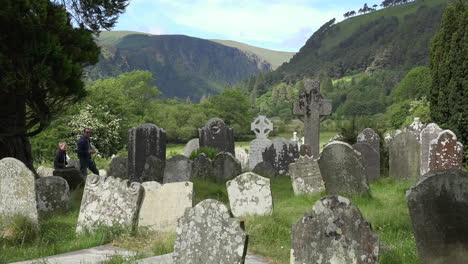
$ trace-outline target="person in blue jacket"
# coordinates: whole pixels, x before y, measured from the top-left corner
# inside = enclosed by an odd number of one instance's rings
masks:
[[[84,135],[78,140],[77,145],[77,152],[80,163],[80,171],[82,176],[85,177],[87,174],[87,170],[88,168],[95,174],[99,175],[99,171],[98,171],[94,162],[91,158],[91,154],[93,154],[96,152],[91,148],[90,144],[91,130],[90,128],[85,128],[84,131]]]

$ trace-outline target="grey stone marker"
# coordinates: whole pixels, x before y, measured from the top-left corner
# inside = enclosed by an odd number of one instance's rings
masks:
[[[132,181],[143,182],[142,175],[148,156],[154,156],[164,162],[166,159],[166,133],[164,130],[153,124],[146,123],[136,127],[129,129],[128,156],[128,179]]]
[[[78,170],[73,167],[68,167],[70,168],[59,169],[55,169],[53,172],[53,176],[58,176],[64,178],[67,182],[69,186],[70,189],[73,190],[84,183],[84,180],[79,170]]]
[[[229,128],[225,125],[224,121],[218,118],[212,118],[207,122],[203,128],[199,129],[199,143],[200,147],[210,147],[218,149],[221,152],[228,152],[235,155],[234,142],[233,129]]]
[[[258,163],[252,171],[252,172],[257,174],[271,179],[276,177],[277,176],[276,171],[272,164],[268,162],[263,161],[259,163]]]
[[[276,138],[272,140],[271,145],[262,152],[263,160],[272,164],[275,169],[277,175],[288,175],[289,171],[289,164],[294,163],[297,158],[299,158],[299,151],[296,143],[293,142],[284,138]]]
[[[289,165],[289,170],[292,183],[293,189],[295,195],[308,194],[315,193],[319,193],[325,190],[324,182],[321,175],[319,166],[317,160],[311,157],[307,156],[302,156],[294,162]]]
[[[425,126],[426,125],[421,122],[419,117],[415,117],[413,123],[409,125],[406,127],[406,131],[408,131],[412,133],[416,137],[419,142],[420,140],[420,134],[425,127]]]
[[[192,169],[192,161],[183,155],[177,155],[172,157],[167,160],[165,165],[163,183],[182,182],[190,181],[191,177]]]
[[[396,180],[405,180],[411,178],[418,178],[420,175],[420,145],[417,139],[412,132],[401,132],[394,137],[389,147],[389,173],[390,177]]]
[[[192,165],[192,178],[205,178],[203,179],[210,178],[214,178],[213,173],[213,165],[211,160],[207,157],[205,153],[200,153],[198,157],[193,160]]]
[[[242,171],[247,171],[249,167],[249,154],[247,150],[241,147],[236,147],[235,150],[235,156],[237,160],[241,163]]]
[[[199,148],[199,139],[197,138],[193,138],[195,139],[191,139],[185,146],[183,150],[183,155],[187,157],[190,157],[191,153]]]
[[[343,142],[335,141],[326,146],[321,153],[320,158],[318,161],[322,177],[325,183],[325,187],[328,194],[364,195],[369,195],[369,187],[364,167],[363,168],[361,154],[353,149],[349,144]]]
[[[352,263],[361,264],[367,263],[372,264],[378,264],[380,244],[378,236],[373,231],[370,224],[365,220],[357,207],[346,198],[339,196],[327,196],[317,201],[313,206],[311,211],[306,211],[298,222],[292,226],[292,238],[291,255],[290,264],[297,264],[309,263],[320,264],[329,264],[331,263],[344,264]]]
[[[376,153],[380,153],[380,136],[376,133],[375,133],[373,129],[369,128],[365,128],[357,137],[357,143],[365,143],[370,145],[378,152]]]
[[[226,184],[230,206],[233,216],[238,217],[256,215],[271,215],[273,210],[272,193],[271,194],[270,180],[251,172],[246,172],[227,182]]]
[[[35,181],[36,187],[36,196],[38,212],[41,213],[49,213],[59,212],[66,209],[70,208],[70,193],[68,184],[65,179],[57,176],[41,177]]]
[[[430,145],[429,152],[429,171],[448,169],[452,168],[457,169],[461,169],[463,165],[463,157],[464,153],[463,146],[457,139],[456,135],[450,130],[445,130],[440,133],[436,139],[432,140]]]
[[[209,199],[201,202],[191,209],[187,209],[182,217],[177,221],[176,238],[174,248],[173,259],[175,264],[221,264],[237,264],[244,263],[247,247],[247,235],[244,230],[243,223],[237,219],[232,217],[226,206],[218,201]]]
[[[415,237],[419,257],[422,264],[463,263],[467,263],[468,257],[468,213],[468,173],[453,169],[428,172],[407,192],[406,197]]]
[[[146,160],[143,171],[140,178],[141,182],[150,181],[156,181],[162,183],[163,181],[164,174],[165,170],[165,162],[154,156],[149,156]]]
[[[271,140],[268,139],[268,136],[271,131],[273,131],[273,124],[266,116],[260,115],[251,123],[251,129],[256,135],[256,140],[251,141],[249,151],[249,168],[253,170],[258,163],[263,162],[263,158],[262,153],[267,147],[271,145]]]
[[[332,107],[331,100],[324,99],[320,92],[320,82],[317,80],[305,79],[304,84],[305,90],[299,95],[299,99],[293,102],[293,114],[298,116],[304,123],[304,131],[305,145],[311,146],[311,153],[316,159],[319,154],[320,132],[320,122],[327,116],[331,114]]]
[[[438,125],[434,123],[430,123],[421,131],[420,138],[421,143],[420,154],[420,174],[423,175],[429,171],[429,150],[431,141],[437,138],[438,134],[443,131],[442,130]]]
[[[44,166],[39,166],[37,170],[37,173],[39,177],[44,177],[53,176],[53,174],[54,168],[42,167]]]
[[[362,162],[365,170],[368,182],[369,183],[376,181],[380,176],[380,156],[378,152],[369,144],[365,143],[357,143],[352,146],[355,150],[356,150],[361,153],[362,158]]]
[[[78,233],[82,232],[86,229],[93,232],[98,226],[118,226],[124,228],[133,228],[138,216],[138,211],[141,200],[143,194],[143,190],[140,183],[136,182],[131,183],[127,180],[123,180],[111,176],[107,177],[92,174],[87,177],[81,204],[76,231]]]
[[[231,153],[227,152],[219,152],[215,157],[213,161],[213,173],[214,179],[218,182],[225,182],[234,178],[242,173],[241,164]]]
[[[8,157],[0,160],[0,217],[7,217],[18,215],[28,218],[33,224],[38,225],[38,213],[36,201],[35,181],[33,172],[23,163],[15,158]]]
[[[128,170],[128,158],[124,157],[114,157],[111,161],[110,165],[109,166],[109,170],[108,175],[111,176],[123,179],[128,179],[128,174],[127,176]]]

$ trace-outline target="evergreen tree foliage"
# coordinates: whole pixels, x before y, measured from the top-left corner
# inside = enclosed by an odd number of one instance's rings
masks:
[[[424,96],[426,96],[429,92],[431,84],[431,76],[429,68],[422,66],[411,69],[407,74],[393,91],[392,94],[394,102],[400,102],[406,100],[419,99]]]

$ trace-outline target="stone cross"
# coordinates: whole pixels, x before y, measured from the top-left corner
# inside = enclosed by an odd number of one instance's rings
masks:
[[[319,153],[319,140],[320,122],[327,116],[331,114],[332,107],[331,100],[324,99],[320,92],[320,82],[317,80],[305,79],[304,82],[305,90],[299,95],[299,99],[293,102],[293,114],[298,116],[304,123],[304,129],[305,145],[311,145],[311,154],[317,158]]]
[[[256,135],[257,139],[265,139],[267,138],[269,133],[273,130],[273,125],[269,119],[265,116],[263,115],[259,115],[251,124],[251,129]]]

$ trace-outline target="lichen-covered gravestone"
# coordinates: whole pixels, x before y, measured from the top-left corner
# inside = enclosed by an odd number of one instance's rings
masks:
[[[123,180],[111,176],[107,177],[95,175],[88,175],[84,190],[76,230],[78,234],[86,229],[93,232],[98,226],[117,226],[123,228],[133,228],[138,216],[138,209],[142,198],[143,190],[140,183],[134,182],[131,183],[127,180]]]
[[[266,148],[262,154],[263,160],[272,164],[275,169],[277,175],[287,175],[289,172],[289,164],[294,163],[297,158],[299,158],[299,151],[297,145],[293,142],[284,138],[274,138],[270,146]]]
[[[452,168],[457,169],[462,169],[463,155],[464,155],[463,146],[457,139],[456,135],[450,130],[445,130],[440,133],[436,139],[432,140],[430,145],[429,152],[429,171],[448,169]]]
[[[268,139],[268,136],[271,131],[273,131],[273,124],[266,116],[260,115],[251,123],[251,129],[256,135],[256,139],[250,142],[249,153],[249,168],[254,169],[257,164],[263,162],[263,158],[262,153],[267,147],[271,145],[271,140]]]
[[[361,264],[377,264],[379,257],[379,238],[373,231],[370,224],[364,220],[358,208],[354,205],[346,198],[339,196],[327,196],[319,200],[313,205],[312,210],[304,213],[302,217],[292,228],[291,264],[328,264],[332,263],[343,264],[348,264],[352,263]]]
[[[394,137],[389,147],[389,173],[390,177],[396,180],[405,180],[411,178],[418,178],[420,174],[420,145],[417,139],[412,132],[401,132]]]
[[[166,157],[166,132],[154,124],[146,123],[136,127],[129,129],[128,156],[128,179],[132,181],[143,182],[142,175],[145,168],[145,164],[149,156],[153,156],[165,163]]]
[[[321,175],[319,166],[317,160],[311,157],[307,156],[301,156],[296,162],[289,165],[289,170],[292,183],[293,187],[294,194],[297,195],[315,193],[319,193],[325,190],[324,182]]]
[[[218,201],[209,199],[201,202],[191,209],[187,209],[182,217],[177,221],[176,238],[174,247],[173,260],[175,264],[221,264],[237,264],[244,263],[247,247],[247,235],[244,230],[242,222],[232,217],[226,206]]]
[[[179,218],[184,214],[186,208],[192,208],[193,190],[193,183],[189,182],[179,182],[166,184],[162,185],[157,182],[154,181],[150,182],[145,182],[141,185],[144,189],[144,193],[139,213],[139,228],[147,228],[152,231],[163,232],[171,232],[175,231],[177,220]]]
[[[141,182],[150,181],[156,181],[162,183],[163,181],[164,174],[165,170],[165,162],[158,158],[154,156],[149,156],[146,160],[143,170],[143,171],[140,178]]]
[[[338,141],[334,141],[326,146],[321,153],[318,161],[322,177],[325,183],[325,187],[328,194],[364,195],[369,195],[369,187],[364,167],[363,168],[361,154],[353,149],[350,144]]]
[[[417,250],[422,264],[463,263],[467,263],[468,257],[468,173],[459,170],[449,169],[450,170],[432,171],[427,173],[407,192],[406,197],[415,237]]]
[[[221,152],[228,152],[235,155],[234,142],[233,129],[229,128],[225,125],[224,121],[218,118],[212,118],[207,122],[203,128],[199,129],[199,143],[200,147],[209,147],[218,149]]]
[[[7,157],[0,160],[0,218],[4,217],[8,218],[17,215],[26,217],[33,224],[38,225],[38,212],[36,204],[36,200],[35,181],[33,172],[22,162],[14,158]]]
[[[36,187],[37,206],[39,213],[49,213],[59,212],[63,210],[68,209],[70,205],[70,193],[68,184],[65,179],[55,176],[49,176],[40,178],[35,181]]]
[[[363,164],[366,174],[368,182],[369,183],[376,181],[379,178],[380,174],[380,156],[376,150],[370,145],[365,143],[357,143],[352,145],[352,147],[356,150],[361,153],[362,157]]]
[[[189,158],[193,151],[197,150],[199,147],[199,139],[197,138],[193,138],[195,139],[191,139],[185,146],[183,150],[183,155]]]
[[[111,176],[123,179],[128,179],[128,174],[127,176],[128,170],[128,158],[124,157],[114,157],[111,161],[110,165],[109,166],[109,171],[108,175]]]
[[[442,130],[438,125],[434,123],[430,123],[421,131],[420,138],[421,143],[420,152],[420,174],[423,175],[429,171],[429,154],[430,144],[432,140],[437,139],[438,134],[443,131]]]
[[[167,160],[165,165],[163,183],[182,182],[190,181],[191,177],[192,167],[192,161],[183,155],[177,155],[172,157]]]
[[[271,215],[273,210],[272,194],[271,193],[270,180],[251,172],[247,172],[238,176],[232,180],[226,183],[230,207],[232,212],[235,217],[239,217],[253,215]]]
[[[235,150],[235,156],[236,158],[241,164],[242,171],[244,171],[248,170],[249,156],[249,154],[247,150],[241,147],[236,147]]]
[[[191,174],[192,178],[201,178],[205,179],[209,178],[213,178],[213,165],[211,160],[207,157],[205,153],[201,153],[193,160],[192,165],[192,172]]]
[[[241,164],[231,153],[227,152],[219,152],[215,157],[213,161],[213,173],[214,179],[218,182],[225,182],[234,178],[242,173]]]
[[[380,153],[380,136],[376,133],[375,133],[373,129],[369,128],[365,128],[357,137],[357,143],[365,143],[370,145],[378,152],[376,153]]]
[[[421,122],[419,117],[415,117],[413,123],[407,126],[406,131],[407,131],[413,134],[417,139],[420,143],[420,134],[425,127],[426,125]]]

